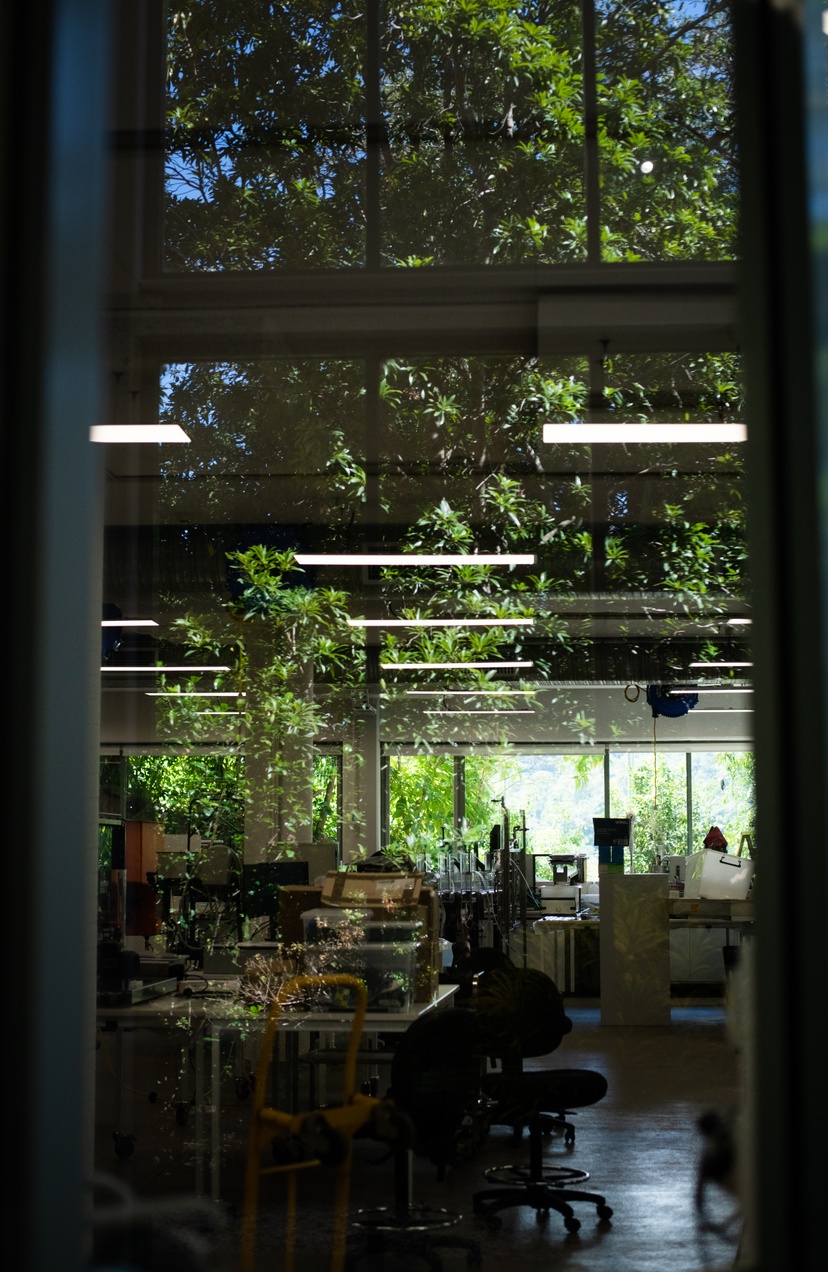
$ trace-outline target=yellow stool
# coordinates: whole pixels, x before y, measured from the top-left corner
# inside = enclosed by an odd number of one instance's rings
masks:
[[[367,995],[363,981],[346,974],[320,976],[296,976],[283,984],[271,1006],[258,1059],[246,1163],[239,1272],[253,1272],[254,1266],[260,1178],[265,1174],[287,1175],[287,1223],[284,1271],[293,1272],[297,1205],[297,1176],[299,1171],[326,1165],[336,1167],[331,1264],[331,1272],[344,1272],[353,1136],[372,1121],[381,1133],[382,1115],[389,1102],[355,1092],[358,1051],[366,1013]],[[304,1114],[289,1114],[266,1106],[264,1100],[282,1003],[294,992],[322,986],[341,986],[355,991],[356,1003],[344,1066],[342,1104]],[[261,1150],[280,1134],[294,1135],[321,1152],[310,1159],[262,1168]]]

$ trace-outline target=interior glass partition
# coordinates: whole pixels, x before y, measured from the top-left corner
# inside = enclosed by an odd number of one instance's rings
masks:
[[[684,851],[707,816],[724,820],[737,776],[726,765],[688,769],[685,755],[751,747],[742,375],[730,263],[737,229],[731,141],[730,41],[721,5],[509,3],[220,4],[148,6],[147,80],[137,91],[130,6],[124,6],[119,98],[133,127],[119,132],[115,209],[151,208],[139,226],[120,214],[113,228],[106,415],[116,425],[159,423],[181,431],[176,444],[104,446],[103,598],[116,632],[102,659],[102,748],[145,755],[145,790],[127,809],[166,818],[171,836],[193,830],[189,801],[150,798],[151,760],[184,756],[243,772],[226,832],[245,867],[290,865],[302,848],[336,849],[339,865],[360,867],[380,848],[409,855],[462,836],[485,848],[501,810],[540,855],[588,855],[591,882],[598,878],[592,818],[633,810],[640,830],[632,863],[643,876],[660,851]],[[693,1227],[686,1145],[682,1164],[657,1189],[682,1197],[682,1241]],[[214,1089],[244,1084],[249,1057],[239,1036]],[[230,939],[220,953],[237,972],[248,942]],[[239,1141],[230,1136],[221,1145],[224,1186]],[[706,706],[701,692],[730,694],[725,711]],[[480,932],[509,939],[502,913]],[[658,739],[658,797],[654,800],[652,753]],[[680,1060],[680,1030],[668,1043]]]

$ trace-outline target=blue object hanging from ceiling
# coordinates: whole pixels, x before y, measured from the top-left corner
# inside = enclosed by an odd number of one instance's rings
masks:
[[[676,718],[686,714],[698,704],[698,695],[694,693],[674,694],[668,694],[663,686],[648,685],[646,691],[646,699],[652,710],[653,717],[663,716]]]

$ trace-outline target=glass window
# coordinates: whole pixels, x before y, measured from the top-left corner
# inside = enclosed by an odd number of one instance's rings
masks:
[[[516,5],[505,0],[434,4],[396,1],[388,5],[383,44],[379,162],[381,175],[380,217],[383,264],[402,266],[443,265],[515,265],[575,261],[585,258],[581,30],[580,6],[568,0]]]
[[[185,8],[169,5],[163,268],[172,272],[337,270],[357,267],[510,266],[567,263],[587,260],[587,223],[599,221],[601,258],[608,261],[729,259],[735,252],[735,173],[732,131],[732,65],[728,6],[715,0],[698,6],[686,0],[645,0],[619,8],[599,2],[594,32],[597,79],[583,53],[582,6],[569,0],[513,5],[504,0],[392,3],[364,8],[345,0],[273,6],[258,0],[227,4],[196,0]],[[600,167],[600,188],[586,195],[588,165]],[[597,136],[587,138],[585,119],[597,118]]]
[[[167,84],[167,145],[165,169],[164,265],[169,270],[180,272],[334,268],[364,263],[365,136],[364,67],[366,30],[363,6],[353,0],[275,5],[259,0],[228,4],[210,0],[196,0],[185,7],[169,4]]]
[[[654,755],[621,752],[610,755],[610,816],[634,817],[629,867],[635,873],[648,872],[658,869],[659,859],[664,856],[682,854],[687,851],[687,770],[685,754],[667,752]]]
[[[727,841],[727,853],[750,855],[748,843],[742,844],[742,835],[749,835],[751,844],[755,842],[755,777],[754,756],[751,751],[721,753],[713,752],[696,753],[692,757],[692,786],[693,808],[692,843],[694,852],[700,850],[706,835],[713,825],[718,826]]]
[[[719,260],[736,256],[737,173],[735,160],[732,47],[729,4],[718,0],[643,0],[619,5],[600,0],[596,3],[597,75],[601,193],[601,254],[604,261]]]

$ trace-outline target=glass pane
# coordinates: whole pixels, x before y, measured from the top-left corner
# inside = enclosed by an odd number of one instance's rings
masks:
[[[597,877],[592,818],[603,815],[604,804],[603,756],[593,754],[569,755],[521,756],[519,760],[520,781],[510,783],[509,794],[512,805],[526,811],[527,850],[536,854],[575,854],[588,856],[589,879]]]
[[[328,841],[340,846],[341,840],[341,757],[337,755],[318,754],[313,757],[313,842]]]
[[[755,773],[753,752],[746,751],[726,753],[706,752],[694,754],[692,758],[693,821],[692,840],[694,851],[701,851],[705,837],[713,825],[718,826],[727,841],[727,853],[750,856],[749,845],[742,842],[742,835],[748,835],[755,843]]]
[[[165,177],[164,267],[176,271],[323,269],[363,263],[365,148],[363,67],[365,44],[365,10],[354,0],[321,0],[317,3],[273,5],[265,0],[194,0],[185,7],[169,5]]]
[[[452,757],[425,756],[394,756],[389,759],[390,851],[417,857],[426,852],[433,856],[439,843],[453,838],[454,804],[454,766]]]
[[[579,260],[585,257],[580,6],[569,0],[515,5],[504,0],[438,4],[394,1],[388,5],[383,51],[382,105],[385,142],[381,151],[382,263],[394,265],[505,265]]]
[[[160,420],[180,425],[190,439],[189,446],[168,448],[158,459],[157,514],[161,523],[221,523],[228,525],[251,523],[251,510],[256,509],[255,525],[270,525],[268,542],[278,542],[277,526],[336,521],[340,510],[348,520],[365,498],[365,468],[355,466],[357,457],[364,463],[365,437],[364,370],[361,361],[271,359],[241,362],[170,364],[162,373]]]
[[[721,260],[735,257],[737,228],[737,178],[734,137],[732,45],[729,3],[717,0],[634,0],[621,6],[601,0],[596,4],[599,131],[601,183],[602,258],[607,261],[664,260]]]
[[[687,850],[687,779],[685,754],[667,753],[651,755],[632,753],[610,753],[610,815],[614,817],[634,817],[632,846],[624,852],[629,856],[628,868],[637,873],[659,870],[661,858],[668,855],[684,854]]]

